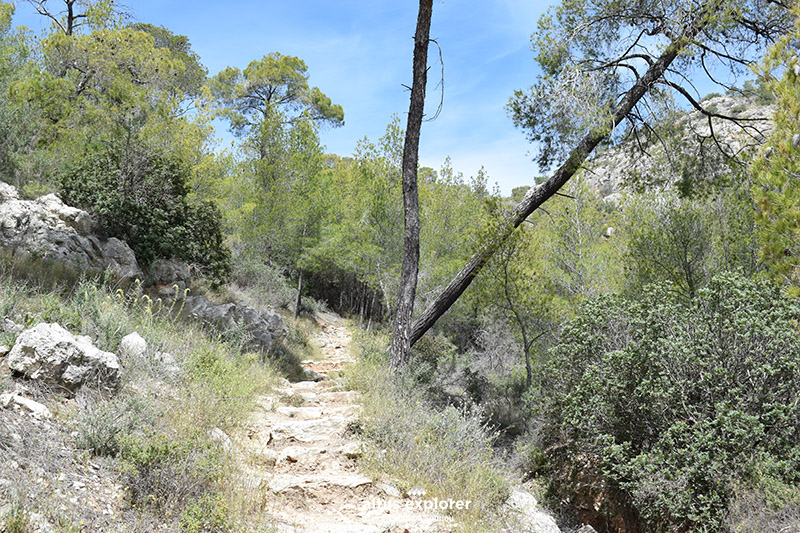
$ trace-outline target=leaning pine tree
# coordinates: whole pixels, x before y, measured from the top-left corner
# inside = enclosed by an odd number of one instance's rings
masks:
[[[650,124],[659,118],[653,111],[655,101],[678,95],[706,117],[714,137],[714,124],[721,120],[732,121],[755,135],[759,121],[723,115],[703,106],[691,81],[699,73],[706,72],[713,83],[718,81],[711,72],[721,66],[736,74],[748,74],[756,59],[773,42],[789,31],[793,18],[788,2],[780,0],[623,0],[611,2],[598,0],[569,0],[551,9],[539,22],[539,27],[532,40],[542,72],[538,83],[527,92],[517,91],[508,106],[512,118],[540,148],[539,165],[546,169],[559,160],[564,161],[544,183],[530,188],[522,200],[510,213],[493,236],[485,241],[462,269],[413,325],[409,341],[413,345],[460,296],[503,243],[525,219],[550,198],[576,173],[599,144],[609,140],[619,125],[627,123],[630,136],[651,130]]]

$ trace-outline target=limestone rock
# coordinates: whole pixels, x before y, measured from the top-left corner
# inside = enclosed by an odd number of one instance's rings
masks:
[[[124,337],[120,343],[119,350],[119,355],[125,360],[140,357],[144,355],[147,349],[147,342],[136,332],[132,332]]]
[[[12,403],[28,410],[37,418],[51,418],[52,414],[48,408],[42,404],[14,393],[0,394],[0,406],[7,407]]]
[[[0,331],[6,332],[10,332],[16,334],[17,334],[25,328],[21,325],[17,324],[8,318],[4,318],[0,324]]]
[[[13,186],[4,182],[0,182],[0,202],[4,202],[10,200],[19,200],[19,195],[17,189]]]
[[[278,455],[279,460],[283,460],[287,462],[294,463],[301,461],[312,453],[311,449],[299,446],[288,446],[280,451]]]
[[[283,424],[277,425],[272,428],[272,435],[277,439],[292,439],[297,441],[306,443],[326,440],[343,432],[346,423],[346,419],[342,417],[330,417],[324,419],[289,422]]]
[[[323,415],[322,409],[318,407],[304,407],[282,406],[276,407],[276,412],[288,417],[300,420],[307,420],[320,419]]]
[[[322,381],[323,377],[319,375],[319,374],[312,370],[307,368],[303,368],[305,379],[309,381],[315,382]]]
[[[618,205],[621,198],[618,192],[630,189],[637,180],[644,180],[648,189],[671,190],[681,180],[680,165],[673,165],[659,141],[647,147],[647,154],[641,151],[634,139],[601,151],[596,151],[584,166],[589,170],[582,174],[589,185],[599,193],[601,197]],[[704,107],[717,110],[720,114],[739,117],[746,120],[772,116],[775,108],[752,102],[745,98],[732,95],[716,95],[708,98],[701,103]],[[684,155],[697,157],[695,137],[711,135],[706,116],[695,109],[676,117],[674,124],[675,130],[679,136],[671,150],[679,146]],[[754,138],[731,121],[714,120],[714,137],[728,154],[738,153],[749,146],[765,141],[761,136]],[[712,165],[705,179],[717,179],[728,171],[726,165]],[[775,124],[771,120],[759,124],[759,129],[767,137],[775,130]],[[767,158],[772,152],[772,148],[767,148]]]
[[[201,296],[189,296],[185,302],[185,309],[187,313],[222,330],[228,330],[242,328],[250,332],[253,347],[259,350],[268,351],[272,350],[276,343],[286,335],[286,328],[280,315],[272,309],[264,309],[259,311],[241,303],[232,303],[216,305]]]
[[[349,459],[357,459],[363,455],[363,446],[360,442],[352,441],[344,445],[339,448],[337,451]]]
[[[505,504],[516,514],[523,532],[528,533],[560,533],[560,530],[553,518],[539,508],[538,503],[535,497],[522,489],[514,488]]]
[[[149,277],[154,285],[169,285],[171,288],[174,283],[179,282],[183,282],[183,289],[191,281],[191,275],[187,263],[176,259],[157,259],[150,268],[149,273]]]
[[[15,256],[25,257],[30,256],[40,258],[44,261],[53,261],[84,272],[98,274],[109,269],[116,278],[127,283],[143,277],[133,252],[125,243],[116,238],[100,239],[94,232],[95,223],[88,213],[65,204],[53,193],[34,200],[21,200],[16,190],[11,185],[3,184],[0,188],[0,248],[10,251]]]
[[[11,370],[22,374],[31,379],[62,386],[73,390],[88,382],[114,389],[118,385],[121,372],[119,360],[115,354],[98,349],[88,337],[74,336],[58,324],[52,323],[40,323],[33,327],[25,330],[18,336],[16,342],[7,357],[8,365]]]
[[[375,487],[381,491],[388,496],[396,498],[402,498],[402,493],[399,488],[395,485],[390,483],[383,482],[375,483]]]
[[[269,448],[262,448],[253,452],[252,451],[253,460],[258,464],[270,467],[275,465],[278,461],[280,459],[280,455],[276,451]]]
[[[222,429],[216,427],[209,431],[210,438],[217,443],[228,453],[234,452],[236,448],[232,440]]]
[[[269,483],[269,488],[273,493],[278,494],[291,490],[296,490],[307,491],[322,487],[336,487],[349,489],[353,489],[372,484],[372,479],[359,474],[343,472],[338,473],[317,475],[312,474],[306,475],[282,475],[274,477]]]

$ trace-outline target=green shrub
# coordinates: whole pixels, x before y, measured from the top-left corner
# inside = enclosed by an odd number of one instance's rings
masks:
[[[0,518],[0,531],[7,533],[28,533],[33,531],[30,522],[30,517],[23,504],[17,501],[16,503],[12,504],[10,510]]]
[[[129,504],[134,507],[150,508],[158,512],[175,513],[185,509],[192,501],[197,501],[214,492],[216,482],[223,476],[223,463],[219,457],[221,450],[207,439],[197,437],[180,439],[165,433],[150,432],[140,436],[127,436],[120,439],[120,457],[122,461],[123,480]]]
[[[714,277],[690,302],[678,296],[672,285],[652,286],[636,301],[606,296],[587,303],[579,316],[564,327],[561,343],[551,351],[551,360],[541,371],[539,391],[546,421],[543,438],[554,489],[575,490],[567,477],[591,464],[607,484],[628,499],[648,531],[677,531],[716,530],[721,528],[736,485],[752,485],[765,464],[776,464],[769,476],[792,488],[800,481],[800,364],[800,302],[785,298],[775,285],[728,273]]]
[[[274,307],[286,309],[294,302],[296,291],[289,283],[278,268],[272,266],[264,261],[263,257],[258,257],[251,255],[237,254],[234,261],[234,266],[231,280],[241,287],[255,289],[255,292],[267,299],[265,303]]]
[[[84,156],[70,166],[62,177],[61,190],[63,199],[66,203],[91,211],[108,235],[125,240],[134,251],[140,263],[146,266],[158,258],[170,258],[174,256],[202,267],[208,277],[218,282],[225,280],[231,271],[230,253],[224,245],[221,224],[221,214],[211,202],[191,202],[187,199],[189,166],[176,158],[149,152],[145,148],[133,145],[123,149],[104,146],[88,146]]]
[[[152,415],[148,412],[148,406],[140,399],[136,397],[117,397],[105,402],[101,402],[92,409],[82,412],[78,424],[76,443],[78,448],[90,450],[94,455],[103,456],[114,456],[120,451],[120,439],[138,429],[148,426],[152,421]]]
[[[229,515],[231,511],[227,503],[219,494],[211,495],[208,494],[188,505],[181,515],[180,520],[181,530],[190,533],[228,532],[232,530],[232,526]]]

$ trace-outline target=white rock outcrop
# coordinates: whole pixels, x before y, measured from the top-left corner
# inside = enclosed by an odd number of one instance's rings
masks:
[[[707,117],[695,109],[678,116],[671,125],[678,137],[670,141],[668,154],[664,145],[657,141],[646,147],[646,153],[641,150],[636,140],[632,139],[603,151],[597,151],[584,166],[588,170],[582,174],[590,186],[608,201],[619,204],[621,191],[630,190],[632,184],[647,185],[647,190],[670,190],[681,180],[683,169],[680,164],[674,165],[681,155],[692,160],[700,159],[698,139],[706,138],[705,147],[712,148],[704,157],[717,157],[722,164],[723,160],[714,148],[717,144],[708,139],[712,132]],[[713,119],[713,136],[728,155],[739,154],[743,150],[755,148],[775,130],[773,121],[761,121],[757,119],[773,117],[774,106],[755,103],[745,98],[728,95],[719,95],[706,98],[702,103],[705,108],[726,115],[744,119],[745,129],[729,120]],[[729,172],[727,165],[706,163],[708,167],[703,179],[717,179]]]
[[[53,193],[34,200],[21,200],[15,187],[0,182],[0,249],[5,249],[15,257],[34,256],[42,260],[60,263],[83,272],[102,273],[108,268],[116,278],[124,282],[130,282],[144,277],[131,248],[121,240],[114,238],[102,239],[94,234],[94,221],[87,212],[67,205]]]
[[[73,335],[57,323],[41,323],[20,333],[7,358],[8,367],[13,371],[20,373],[30,379],[54,385],[59,385],[73,390],[86,383],[112,388],[118,385],[121,372],[119,360],[115,354],[101,350],[94,345],[89,337]]]

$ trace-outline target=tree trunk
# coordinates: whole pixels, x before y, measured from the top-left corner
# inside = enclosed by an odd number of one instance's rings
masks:
[[[376,294],[373,290],[372,297],[370,303],[368,307],[368,321],[366,329],[367,331],[371,331],[371,327],[372,325]]]
[[[639,101],[658,80],[662,78],[664,73],[681,52],[690,44],[708,22],[708,17],[713,16],[720,0],[716,0],[703,5],[697,17],[685,27],[683,33],[672,41],[662,54],[623,96],[621,100],[611,111],[609,120],[586,135],[572,151],[566,162],[544,183],[530,188],[523,199],[506,219],[495,236],[483,244],[443,291],[413,325],[410,337],[410,345],[414,344],[455,302],[502,244],[524,220],[553,195],[574,175],[599,143],[609,135],[619,123],[621,123]]]
[[[301,296],[303,276],[303,270],[300,268],[298,278],[297,292],[295,302],[295,306],[294,310],[293,319],[295,323],[298,317],[301,305]]]
[[[362,282],[362,288],[360,301],[359,308],[359,328],[363,328],[364,319],[366,308],[366,286]]]
[[[433,0],[420,0],[413,57],[413,77],[408,120],[405,137],[402,168],[402,178],[405,226],[404,239],[404,251],[398,300],[390,349],[390,358],[393,364],[399,365],[407,362],[411,345],[410,336],[416,292],[419,262],[419,209],[417,183],[418,151],[421,126],[422,122],[427,79],[427,59]]]

